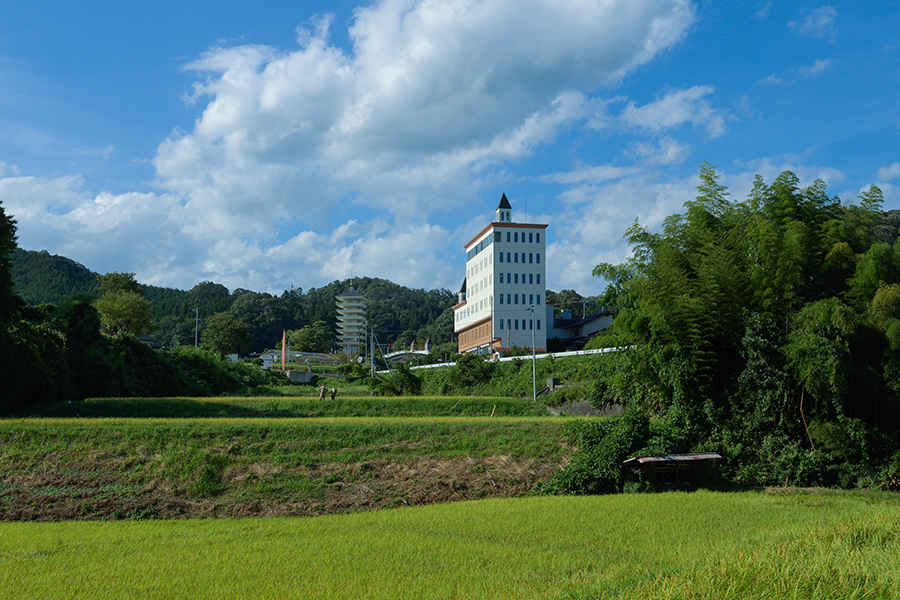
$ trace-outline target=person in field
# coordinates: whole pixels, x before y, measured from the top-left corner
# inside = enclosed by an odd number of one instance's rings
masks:
[[[325,398],[326,393],[328,389],[324,384],[317,388],[319,392],[319,400],[324,400]]]

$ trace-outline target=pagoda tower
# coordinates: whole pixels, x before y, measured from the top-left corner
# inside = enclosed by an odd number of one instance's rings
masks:
[[[338,343],[341,347],[342,351],[350,354],[359,353],[366,343],[366,324],[365,315],[367,300],[351,286],[347,291],[335,297],[337,302]]]

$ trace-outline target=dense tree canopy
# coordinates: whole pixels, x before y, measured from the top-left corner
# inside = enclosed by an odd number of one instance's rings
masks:
[[[625,265],[599,265],[594,273],[609,281],[606,298],[621,309],[612,337],[597,342],[618,346],[610,377],[609,396],[651,412],[672,427],[671,450],[717,448],[731,454],[745,481],[769,482],[773,474],[756,469],[776,447],[795,462],[787,479],[835,483],[837,475],[814,469],[816,477],[801,474],[810,461],[824,461],[825,436],[832,440],[861,429],[873,436],[893,435],[900,418],[900,290],[900,246],[882,209],[881,191],[873,185],[852,205],[843,205],[837,197],[829,196],[821,179],[802,189],[795,174],[784,171],[769,185],[759,176],[747,201],[732,201],[711,164],[701,165],[697,199],[686,203],[684,212],[666,219],[660,233],[652,233],[637,223],[626,233],[634,254]]]
[[[202,346],[221,357],[228,354],[248,349],[252,342],[249,327],[230,313],[225,312],[214,314],[205,320],[202,342]]]
[[[133,273],[113,273],[98,276],[100,297],[96,300],[95,305],[100,314],[102,328],[108,335],[128,334],[136,336],[154,331],[157,327],[153,322],[149,301],[144,298],[141,286],[136,281]]]

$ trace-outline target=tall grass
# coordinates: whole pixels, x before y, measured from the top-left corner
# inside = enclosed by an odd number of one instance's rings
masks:
[[[198,398],[181,397],[161,398],[107,398],[89,399],[84,402],[34,406],[32,416],[85,418],[90,417],[142,418],[162,417],[183,418],[208,418],[231,417],[249,418],[268,417],[291,417],[308,418],[333,417],[518,416],[549,416],[545,406],[529,399],[472,397],[380,397],[339,395],[336,399],[265,397],[240,398],[236,397]]]
[[[8,482],[24,485],[50,477],[77,486],[67,491],[47,482],[59,501],[78,499],[91,517],[97,509],[86,499],[97,495],[97,487],[113,483],[136,487],[127,496],[147,504],[141,488],[170,490],[182,499],[199,500],[215,497],[217,502],[232,504],[258,500],[275,504],[314,499],[327,487],[342,484],[332,480],[334,468],[319,469],[318,465],[358,465],[364,469],[366,461],[403,461],[421,457],[487,457],[503,455],[547,465],[561,462],[566,454],[562,419],[507,417],[481,418],[465,417],[439,418],[347,417],[314,419],[159,419],[29,419],[0,421],[0,470]],[[0,519],[6,510],[21,509],[22,500],[12,491],[4,493],[4,479],[0,476]],[[234,478],[227,473],[249,475]]]
[[[0,523],[0,596],[24,598],[377,598],[813,598],[888,598],[900,596],[900,544],[896,522],[900,509],[897,498],[826,495],[786,497],[756,493],[730,494],[702,492],[635,496],[525,498],[497,501],[493,500],[309,519],[268,519],[109,523]]]

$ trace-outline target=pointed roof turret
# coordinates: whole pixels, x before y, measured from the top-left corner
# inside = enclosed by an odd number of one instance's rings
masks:
[[[496,220],[499,222],[511,222],[511,206],[504,192],[499,204],[496,210]]]

